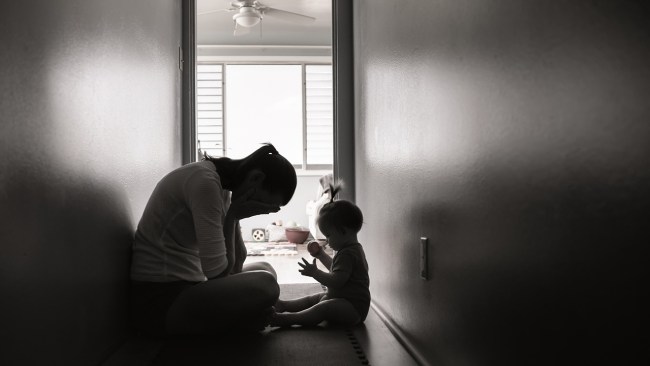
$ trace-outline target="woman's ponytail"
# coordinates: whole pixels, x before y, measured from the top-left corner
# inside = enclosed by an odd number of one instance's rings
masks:
[[[287,205],[296,190],[297,180],[295,169],[291,163],[279,153],[275,147],[270,143],[264,143],[263,145],[245,158],[234,160],[227,157],[214,158],[204,152],[203,160],[209,160],[217,167],[217,171],[220,176],[223,187],[230,190],[234,190],[238,188],[244,180],[249,172],[257,168],[266,175],[263,183],[263,187],[272,193],[280,193],[283,198],[283,205]]]
[[[255,151],[246,158],[244,159],[249,159],[254,160],[258,158],[263,155],[279,155],[279,153],[275,147],[270,143],[264,143],[263,146],[262,146]]]
[[[279,153],[277,149],[270,143],[264,143],[260,148],[241,160],[236,170],[233,175],[233,186],[236,187],[244,180],[248,172],[257,168],[266,175],[262,187],[273,193],[280,193],[283,198],[283,205],[286,205],[294,194],[297,183],[297,179],[295,169],[291,163]]]

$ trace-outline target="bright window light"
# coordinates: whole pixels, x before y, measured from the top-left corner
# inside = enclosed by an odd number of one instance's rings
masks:
[[[226,155],[232,158],[243,158],[259,147],[260,143],[271,142],[292,164],[303,165],[303,116],[302,69],[301,65],[226,65],[225,90],[225,112],[227,124],[225,130],[227,145]]]

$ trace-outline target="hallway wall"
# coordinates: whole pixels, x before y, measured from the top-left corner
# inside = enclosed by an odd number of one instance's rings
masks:
[[[435,365],[631,364],[632,359],[648,359],[644,342],[648,317],[645,299],[649,234],[647,227],[650,204],[650,49],[650,8],[643,2],[580,1],[358,1],[354,9],[357,201],[366,216],[360,239],[367,250],[373,299],[405,335],[422,362]],[[419,278],[419,237],[430,238],[430,280]]]
[[[181,80],[178,65],[178,50],[181,40],[181,9],[179,0],[104,1],[94,0],[2,1],[0,15],[0,365],[95,365],[107,356],[126,336],[126,300],[131,237],[149,195],[159,178],[181,163]]]

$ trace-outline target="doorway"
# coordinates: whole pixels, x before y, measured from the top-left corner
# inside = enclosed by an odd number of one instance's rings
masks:
[[[344,167],[354,160],[349,148],[347,159],[341,159],[336,150],[345,151],[344,145],[335,136],[342,131],[336,125],[340,111],[335,101],[337,93],[336,81],[337,65],[334,61],[336,38],[332,12],[337,7],[337,3],[288,0],[271,0],[261,3],[276,10],[277,20],[270,12],[252,26],[245,28],[246,22],[233,21],[233,16],[243,14],[242,8],[254,4],[248,1],[230,2],[219,0],[195,0],[187,11],[187,23],[194,22],[195,33],[189,29],[185,47],[192,48],[184,53],[189,74],[193,74],[191,91],[186,90],[187,98],[194,98],[188,104],[193,110],[186,113],[185,141],[188,148],[184,149],[184,162],[196,161],[204,151],[213,156],[242,157],[264,142],[272,142],[294,165],[298,174],[298,186],[292,201],[278,213],[241,220],[242,235],[250,248],[248,261],[266,260],[270,262],[278,269],[280,282],[304,282],[309,277],[302,277],[298,272],[297,260],[302,257],[309,258],[304,245],[270,240],[269,225],[309,227],[308,203],[318,198],[321,177],[330,173],[342,178],[353,188],[353,175],[340,174],[336,161],[345,160]],[[316,18],[311,21],[305,21],[282,11]],[[352,95],[350,78],[347,96]],[[348,135],[348,144],[354,140]]]

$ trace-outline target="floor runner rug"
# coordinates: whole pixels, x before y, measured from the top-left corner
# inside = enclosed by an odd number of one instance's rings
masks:
[[[268,328],[263,332],[229,337],[167,340],[152,364],[159,366],[182,365],[275,366],[327,366],[368,365],[367,361],[350,330],[344,328],[328,326],[316,327]],[[320,284],[282,284],[281,289],[281,299],[288,299],[300,297],[322,291]]]
[[[305,296],[321,292],[326,291],[323,286],[318,283],[303,283],[299,284],[280,284],[280,299],[285,300],[294,299]]]

